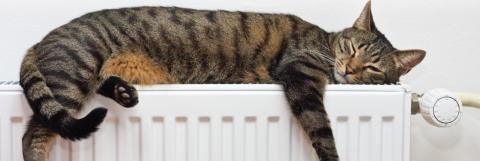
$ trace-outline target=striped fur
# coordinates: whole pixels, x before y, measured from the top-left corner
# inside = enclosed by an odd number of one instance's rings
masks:
[[[397,51],[380,32],[374,27],[369,2],[354,26],[339,32],[330,33],[293,15],[241,12],[196,10],[172,7],[142,7],[105,10],[89,13],[70,22],[50,32],[44,39],[29,50],[24,58],[20,75],[21,84],[34,114],[23,140],[23,153],[26,161],[45,161],[49,150],[48,145],[51,139],[57,134],[67,139],[75,140],[87,137],[90,133],[94,132],[105,116],[106,112],[105,108],[97,108],[84,118],[75,120],[73,116],[81,109],[85,101],[96,93],[109,97],[126,107],[134,106],[138,101],[135,88],[131,84],[147,85],[173,83],[275,83],[282,84],[293,113],[309,137],[319,157],[324,161],[338,160],[332,132],[323,102],[325,86],[329,83],[392,83],[421,61],[425,53],[420,50]]]

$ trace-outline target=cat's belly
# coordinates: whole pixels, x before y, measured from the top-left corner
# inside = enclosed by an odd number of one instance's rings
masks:
[[[165,84],[172,84],[181,83],[174,76],[170,74],[165,66],[160,65],[142,53],[127,52],[114,56],[105,62],[100,73],[103,76],[113,75],[118,76],[130,83],[135,84],[142,85]]]

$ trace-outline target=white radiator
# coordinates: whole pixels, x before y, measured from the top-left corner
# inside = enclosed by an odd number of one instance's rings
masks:
[[[136,107],[129,109],[121,107],[111,100],[98,96],[93,99],[84,112],[88,112],[93,107],[103,106],[109,109],[108,115],[97,133],[89,139],[74,143],[57,138],[50,154],[51,161],[303,161],[318,160],[308,140],[292,117],[281,87],[277,85],[159,85],[146,88],[138,88],[140,102]],[[325,102],[332,125],[341,161],[409,161],[410,125],[410,93],[403,85],[328,85],[325,97]],[[0,161],[23,161],[21,153],[21,138],[25,129],[25,124],[31,111],[18,85],[8,85],[4,82],[0,87],[0,101],[3,106],[0,116]]]

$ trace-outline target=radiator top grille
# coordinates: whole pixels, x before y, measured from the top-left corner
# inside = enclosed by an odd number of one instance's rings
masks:
[[[19,85],[19,81],[10,81],[12,80],[7,81],[3,80],[4,81],[0,80],[0,85]],[[398,83],[386,84],[355,84],[358,85],[402,85],[401,83],[397,82]],[[348,84],[331,84],[334,85],[350,85]],[[237,85],[242,85],[242,83],[234,83]],[[207,84],[210,85],[215,85],[213,84]],[[222,84],[221,82],[220,84]],[[224,83],[223,85],[225,85]]]
[[[19,81],[0,81],[0,85],[18,85],[19,83]]]
[[[158,84],[160,85],[146,86],[136,86],[138,91],[283,91],[282,86],[278,84],[167,84]],[[397,91],[410,91],[409,86],[401,83],[397,83],[395,84],[382,84],[384,85],[376,84],[328,84],[326,90],[329,91],[383,91],[385,92],[390,91],[394,92]],[[19,84],[19,81],[0,81],[0,91],[21,91],[22,89]]]

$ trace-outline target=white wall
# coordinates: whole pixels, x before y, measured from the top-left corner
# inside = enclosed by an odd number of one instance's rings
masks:
[[[372,4],[374,18],[378,27],[390,40],[394,46],[400,49],[419,48],[426,50],[428,54],[423,63],[402,79],[402,81],[411,85],[414,91],[422,91],[436,87],[444,87],[458,91],[476,92],[480,93],[480,86],[477,85],[480,80],[479,72],[480,66],[480,47],[480,1],[470,0],[458,0],[454,1],[440,0],[405,0],[401,1],[385,0],[375,0]],[[366,1],[344,0],[327,1],[309,0],[249,0],[235,1],[213,0],[164,0],[160,1],[150,0],[139,1],[111,0],[106,1],[92,0],[75,1],[53,0],[46,1],[30,0],[0,0],[0,65],[0,80],[17,80],[20,62],[27,48],[40,40],[47,32],[64,23],[87,12],[107,8],[113,8],[130,6],[153,5],[177,6],[204,9],[219,9],[274,12],[293,13],[329,31],[337,31],[352,25]]]

